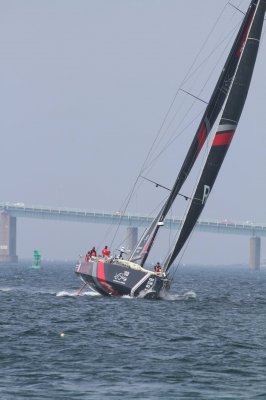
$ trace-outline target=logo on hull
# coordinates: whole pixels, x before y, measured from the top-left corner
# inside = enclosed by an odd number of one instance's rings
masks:
[[[125,282],[126,282],[129,275],[129,271],[125,271],[123,272],[117,273],[115,274],[113,282],[122,283],[120,284],[125,284]]]

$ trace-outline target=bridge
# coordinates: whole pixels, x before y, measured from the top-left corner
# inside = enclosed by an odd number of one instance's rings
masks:
[[[151,224],[152,217],[133,214],[125,214],[123,215],[119,212],[114,212],[96,211],[56,207],[29,206],[22,203],[12,203],[6,202],[0,204],[0,262],[17,262],[18,258],[16,254],[16,218],[33,218],[51,220],[81,222],[85,223],[120,224],[128,227],[128,248],[132,248],[136,244],[138,233],[138,227],[146,228]],[[208,232],[222,234],[245,235],[250,237],[250,267],[254,269],[259,269],[260,265],[260,255],[261,237],[266,236],[266,224],[250,222],[235,222],[226,220],[222,221],[214,220],[198,220],[195,230],[204,232]],[[177,230],[181,223],[181,219],[177,217],[165,219],[164,227]]]

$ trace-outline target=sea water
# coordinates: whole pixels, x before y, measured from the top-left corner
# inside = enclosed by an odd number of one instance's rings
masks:
[[[126,298],[107,298],[88,291],[77,297],[80,282],[74,273],[74,265],[55,263],[40,269],[33,269],[26,265],[0,266],[0,400],[41,399],[200,399],[266,399],[266,271],[250,272],[246,266],[232,267],[180,267],[175,276],[175,283],[165,300],[156,301]]]

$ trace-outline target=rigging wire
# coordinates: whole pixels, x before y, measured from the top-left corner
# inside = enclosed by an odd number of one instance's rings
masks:
[[[173,132],[168,141],[155,158],[151,160],[149,165],[147,166],[147,170],[151,169],[157,159],[177,140],[197,119],[202,113],[202,109],[194,118],[190,120],[186,126],[173,137]],[[231,39],[237,28],[236,25],[230,32],[216,48],[216,49],[220,46],[226,41],[226,45],[221,55],[214,66],[208,78],[200,91],[197,96],[191,96],[198,98],[205,88],[214,72],[219,64],[223,55],[228,47]],[[175,132],[179,128],[186,118],[190,113],[197,100],[195,100],[188,109],[186,113],[175,129]],[[210,59],[211,55],[213,55],[216,50],[213,50],[203,61],[193,73],[195,73],[206,61]],[[177,115],[177,111],[168,125],[167,130],[169,129]],[[179,87],[179,91],[187,92],[186,91]],[[190,78],[194,75],[191,74],[189,78]]]
[[[168,118],[173,108],[181,88],[195,72],[192,71],[199,57],[207,43],[213,32],[218,22],[221,18],[227,5],[229,4],[229,0],[222,10],[220,14],[216,20],[207,38],[199,50],[192,64],[184,78],[181,83],[174,96],[166,113],[149,150],[147,155],[133,184],[133,186],[126,198],[123,205],[121,215],[122,216],[124,215],[132,198],[134,192],[141,176],[146,169],[151,167],[151,161],[148,165],[148,161],[163,137],[162,132],[166,124]],[[168,147],[175,141],[177,137],[176,137],[169,140],[167,145],[152,161],[156,160],[165,150]],[[114,235],[111,245],[112,245],[118,233],[118,231],[121,225],[121,217]],[[173,118],[169,127],[168,125],[167,131],[172,124]],[[201,91],[202,91],[208,81],[207,81]],[[177,113],[175,113],[174,118],[175,118]],[[160,135],[162,136],[160,140]]]
[[[210,140],[210,138],[208,135],[208,138],[205,149],[205,155],[203,159],[202,164],[203,164],[205,158],[207,157]],[[230,42],[228,42],[227,47],[229,43]],[[233,33],[229,34],[232,35],[232,34]],[[179,232],[181,230],[177,231]],[[236,29],[235,27],[234,30]],[[178,236],[178,232],[177,234]]]
[[[148,217],[154,216],[153,215],[158,213],[159,209],[161,209],[162,206],[166,200],[166,198],[164,198],[148,215]],[[131,234],[127,235],[126,236],[118,245],[118,247],[122,246],[123,244],[124,246],[127,241],[130,235]],[[139,228],[143,228],[145,224],[144,220],[143,223],[143,224],[139,226]]]
[[[171,191],[171,189],[164,186],[154,181],[143,176],[140,176],[144,179],[150,182],[155,184],[157,186],[155,187],[160,187],[169,191]],[[177,194],[177,195],[184,198],[185,200],[192,199],[188,196],[184,195],[180,193]]]
[[[198,176],[194,184],[194,186],[192,190],[193,195],[197,186],[198,180],[201,174],[201,171],[204,165],[208,155],[210,147],[210,143],[212,142],[212,138],[210,134],[206,140],[206,144],[204,152],[204,157],[202,157],[201,166],[201,168],[199,168]],[[173,246],[176,242],[179,234],[182,227],[183,223],[181,223],[179,228],[177,231],[171,247],[173,251]],[[188,204],[183,216],[181,220],[184,221],[187,213],[189,209],[191,203],[194,199],[191,195],[189,204]],[[186,250],[191,237],[191,235],[195,228],[195,225],[186,243],[184,248],[182,251],[183,256],[185,252],[185,248]],[[165,263],[167,258],[167,254],[164,260],[164,265]],[[212,131],[214,131],[213,136],[215,133],[215,129]]]
[[[207,106],[208,102],[204,100],[199,97],[194,95],[191,93],[181,88],[180,91],[181,91],[189,95],[190,96],[194,97],[195,99],[200,101],[206,104]]]
[[[191,239],[193,233],[195,229],[195,224],[186,242],[184,247],[181,251],[181,256],[176,269],[174,273],[175,275],[177,268],[178,268],[187,249],[189,243]],[[205,155],[204,159],[202,163],[202,168],[205,163],[207,156],[208,158],[209,150],[207,152],[207,146],[205,150]],[[202,172],[200,169],[200,172],[198,176],[198,180],[196,181],[194,186],[193,193],[195,193],[195,192],[199,178],[200,180],[201,172]],[[219,124],[220,118],[220,117],[222,114],[224,109],[225,103],[221,110],[218,117],[217,118],[217,124]],[[176,236],[176,240],[174,242],[175,244],[178,239],[178,237],[183,225],[184,224],[182,223],[179,230],[178,231]],[[184,223],[185,217],[185,215],[186,215],[188,211],[187,210],[184,216],[182,220],[183,220]],[[213,136],[215,135],[216,129],[213,129]],[[208,136],[208,146],[209,148],[210,139]],[[164,261],[164,265],[166,263],[167,257],[166,257]],[[189,210],[191,202],[190,203],[187,208]],[[192,201],[196,199],[194,197],[194,199]],[[263,35],[265,33],[264,31]]]
[[[138,175],[136,180],[138,179],[145,169],[145,166],[150,157],[151,154],[162,131],[162,130],[166,123],[168,117],[173,107],[180,90],[184,85],[191,77],[195,65],[207,43],[222,16],[226,7],[229,2],[227,2],[227,3],[222,10],[215,22],[206,39],[203,44],[200,48],[196,56],[193,61],[191,66],[183,79],[176,92],[164,117],[162,122],[158,130],[154,140],[146,157],[141,167],[140,172]],[[215,50],[214,50],[210,53],[212,54]],[[206,62],[206,58],[204,61]],[[217,50],[217,45],[216,48]]]

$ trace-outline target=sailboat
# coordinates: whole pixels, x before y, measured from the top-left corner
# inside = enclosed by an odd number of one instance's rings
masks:
[[[253,72],[260,42],[265,13],[266,0],[252,0],[249,5],[217,82],[177,177],[168,197],[157,215],[140,239],[127,260],[119,258],[103,257],[92,257],[86,262],[81,260],[77,263],[75,271],[80,277],[84,283],[103,295],[110,296],[124,296],[139,297],[156,299],[161,297],[165,291],[169,289],[171,281],[169,272],[175,260],[188,240],[199,217],[205,206],[234,135],[245,103]],[[177,197],[203,147],[209,134],[214,126],[218,126],[215,131],[209,151],[192,197],[188,199],[189,203],[187,212],[183,220],[173,247],[167,256],[160,272],[152,271],[146,267],[146,260],[152,248],[155,244],[158,231],[163,225],[169,211]]]

